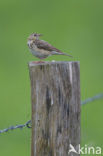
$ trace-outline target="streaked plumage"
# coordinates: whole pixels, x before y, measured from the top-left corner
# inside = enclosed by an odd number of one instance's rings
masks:
[[[40,59],[43,59],[49,56],[54,55],[65,55],[71,57],[72,57],[72,56],[62,52],[58,49],[54,47],[50,44],[47,42],[43,40],[39,40],[39,37],[42,35],[40,34],[34,33],[30,35],[28,39],[28,42],[27,43],[30,50],[32,54]]]

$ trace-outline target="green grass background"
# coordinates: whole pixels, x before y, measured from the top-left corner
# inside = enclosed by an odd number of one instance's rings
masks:
[[[11,125],[21,124],[25,122],[30,119],[31,115],[30,87],[29,73],[28,68],[28,62],[37,60],[29,51],[26,42],[27,42],[27,38],[32,32],[36,32],[44,34],[42,39],[46,40],[55,46],[63,51],[71,54],[74,56],[73,61],[80,61],[81,81],[81,98],[82,100],[92,96],[100,92],[103,92],[103,0],[50,0],[52,1],[46,0],[1,0],[0,3],[0,129],[6,128]],[[103,147],[103,100],[99,100],[89,104],[82,106],[81,121],[81,145],[88,144],[95,146],[97,145]],[[30,156],[31,130],[26,128],[22,130],[16,130],[0,135],[0,155],[5,156],[19,156]],[[65,56],[53,56],[45,60],[67,61],[72,60]]]

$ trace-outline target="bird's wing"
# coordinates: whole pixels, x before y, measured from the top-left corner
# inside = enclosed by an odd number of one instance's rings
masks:
[[[42,40],[35,40],[35,45],[40,49],[42,49],[50,51],[55,51],[61,53],[62,53],[60,50],[54,47],[50,44],[49,43]]]

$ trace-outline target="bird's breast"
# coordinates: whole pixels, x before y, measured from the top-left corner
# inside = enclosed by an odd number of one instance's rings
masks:
[[[27,43],[31,53],[35,56],[39,58],[44,58],[50,55],[50,52],[46,50],[38,48],[35,44],[35,43],[31,41],[27,41],[29,42]]]
[[[27,44],[30,49],[33,47],[33,41],[32,40],[28,40]]]

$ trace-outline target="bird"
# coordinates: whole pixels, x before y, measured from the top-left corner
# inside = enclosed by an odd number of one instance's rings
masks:
[[[42,34],[34,33],[33,33],[28,37],[27,42],[27,44],[29,48],[31,53],[36,57],[40,59],[40,60],[43,59],[47,58],[48,56],[57,55],[65,55],[71,57],[72,57],[71,55],[64,53],[60,50],[54,47],[50,44],[47,42],[43,40],[38,39],[42,36]]]

